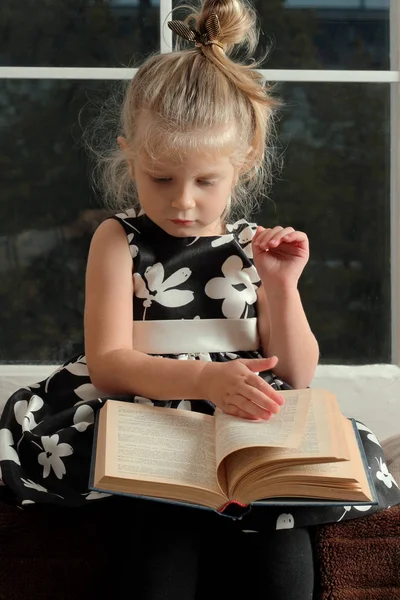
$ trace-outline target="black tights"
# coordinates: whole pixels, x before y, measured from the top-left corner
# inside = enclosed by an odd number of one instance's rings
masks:
[[[174,509],[152,507],[150,519],[142,518],[142,529],[132,544],[130,563],[129,592],[121,586],[121,598],[133,597],[138,600],[208,600],[213,597],[228,598],[232,600],[247,598],[257,600],[312,600],[314,584],[313,551],[308,529],[294,529],[280,530],[270,534],[244,533],[233,528],[226,518],[201,511],[176,511],[174,519]]]

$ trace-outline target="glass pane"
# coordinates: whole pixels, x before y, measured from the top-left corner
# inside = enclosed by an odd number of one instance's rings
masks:
[[[142,56],[159,50],[159,0],[49,0],[40,3],[40,9],[36,0],[0,0],[0,66],[45,66],[114,67],[137,66],[142,60]]]
[[[279,126],[280,151],[284,157],[284,166],[272,189],[271,200],[264,202],[262,214],[254,217],[264,226],[291,225],[308,233],[312,255],[299,284],[307,315],[320,343],[321,363],[358,364],[390,361],[389,138],[389,86],[366,84],[281,84],[277,91],[285,102]],[[84,122],[87,104],[103,98],[110,90],[110,83],[6,80],[0,82],[0,111],[4,133],[0,138],[0,273],[0,362],[59,362],[80,351],[83,343],[84,274],[88,248],[93,230],[103,217],[89,185],[87,156],[78,144],[81,133],[78,121]]]
[[[309,321],[320,343],[321,363],[356,364],[390,362],[390,144],[389,140],[390,112],[390,85],[354,84],[295,84],[283,84],[278,91],[286,104],[279,127],[279,146],[283,156],[283,168],[272,189],[270,200],[264,202],[262,214],[255,217],[266,226],[289,225],[306,232],[310,240],[310,260],[300,281],[300,287]]]
[[[0,362],[60,362],[82,347],[82,315],[84,299],[84,272],[89,244],[93,230],[103,217],[89,184],[87,156],[80,141],[85,120],[90,113],[86,108],[109,93],[111,84],[81,81],[32,81],[2,80],[0,84],[2,131],[0,138],[0,270]]]
[[[389,69],[389,0],[279,0],[272,2],[261,0],[254,0],[254,5],[259,13],[263,32],[262,47],[271,46],[269,57],[263,64],[263,68],[314,69],[331,69],[384,70]]]

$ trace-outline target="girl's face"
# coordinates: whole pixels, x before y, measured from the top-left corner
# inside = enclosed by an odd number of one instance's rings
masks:
[[[178,237],[219,235],[225,233],[222,221],[222,214],[226,208],[237,178],[236,171],[229,158],[221,154],[210,155],[194,151],[178,162],[174,162],[169,155],[161,156],[156,162],[143,153],[136,158],[133,165],[133,174],[141,207],[148,217],[170,235]]]

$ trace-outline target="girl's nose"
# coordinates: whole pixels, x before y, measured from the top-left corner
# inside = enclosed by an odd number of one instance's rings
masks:
[[[188,186],[177,189],[172,201],[172,207],[179,209],[185,209],[185,210],[195,207],[195,202],[193,196],[193,192],[189,186]]]

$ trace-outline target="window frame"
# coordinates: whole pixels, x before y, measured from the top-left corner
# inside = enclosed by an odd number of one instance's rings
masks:
[[[260,73],[270,82],[313,82],[390,84],[390,102],[391,106],[390,129],[390,210],[391,264],[391,363],[376,365],[381,370],[374,372],[385,380],[387,372],[393,375],[393,367],[397,368],[397,375],[400,391],[400,278],[398,266],[400,265],[400,212],[399,208],[400,192],[400,74],[399,43],[400,9],[398,0],[390,0],[390,70],[380,71],[285,69],[261,69]],[[138,69],[113,68],[59,67],[0,67],[0,80],[7,79],[112,80],[131,79]],[[30,364],[0,365],[0,397],[17,385],[26,385],[30,382],[39,380],[58,365],[34,365]],[[172,50],[172,33],[165,25],[166,20],[170,17],[172,9],[172,0],[160,0],[159,12],[160,16],[160,49],[163,53]],[[319,365],[316,378],[335,376],[340,368],[351,377],[355,377],[358,369],[361,374],[364,367],[346,367],[339,365]]]

